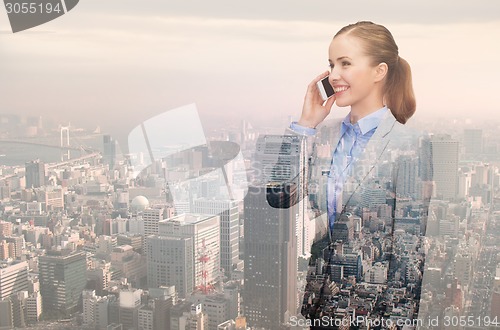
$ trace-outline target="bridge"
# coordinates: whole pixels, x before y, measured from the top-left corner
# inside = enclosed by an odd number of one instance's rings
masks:
[[[44,142],[34,138],[30,139],[0,139],[0,144],[6,144],[25,145],[39,147],[59,149],[61,152],[61,161],[47,164],[47,169],[52,169],[72,164],[79,164],[93,158],[101,158],[102,156],[100,152],[94,148],[88,147],[83,145],[73,146],[71,145],[69,136],[70,130],[70,126],[59,126],[60,134],[60,144]],[[73,158],[70,157],[70,151],[77,151],[87,153],[82,156],[81,152],[79,157]],[[10,175],[1,176],[0,181],[16,176],[18,174],[8,174]],[[58,141],[58,136],[52,136],[47,139],[55,138]],[[79,140],[77,136],[75,140]]]
[[[0,139],[0,143],[18,144],[29,145],[40,146],[59,149],[63,150],[67,150],[84,151],[89,152],[96,151],[93,149],[88,147],[78,146],[63,146],[45,143],[43,143],[36,141],[20,140],[4,139]]]

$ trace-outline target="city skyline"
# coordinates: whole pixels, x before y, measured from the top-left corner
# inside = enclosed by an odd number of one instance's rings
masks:
[[[299,212],[300,202],[291,208],[273,208],[296,200],[282,192],[298,193],[294,188],[295,166],[304,167],[301,141],[290,136],[260,135],[252,127],[225,129],[224,133],[237,139],[244,162],[227,162],[224,180],[215,170],[220,164],[216,146],[202,146],[155,161],[139,175],[111,149],[103,147],[113,142],[105,136],[101,138],[103,151],[67,160],[64,149],[55,162],[28,162],[22,166],[3,166],[0,187],[0,271],[0,286],[9,288],[11,275],[26,267],[21,285],[0,302],[1,324],[18,326],[64,318],[76,326],[103,325],[158,329],[167,321],[174,328],[197,324],[204,330],[237,329],[238,321],[251,327],[261,325],[272,330],[311,321],[298,318],[299,314],[335,313],[335,320],[350,321],[350,310],[361,316],[368,311],[366,322],[373,322],[377,315],[391,315],[384,320],[412,321],[418,317],[423,320],[471,314],[482,321],[500,313],[492,303],[498,299],[499,285],[494,278],[498,264],[495,260],[500,174],[498,152],[500,140],[487,139],[491,130],[472,130],[464,123],[453,138],[437,134],[429,139],[401,139],[372,174],[373,178],[360,191],[357,202],[336,224],[333,239],[338,241],[328,249],[312,248],[313,258],[308,261],[308,236],[318,242],[326,226],[317,214],[324,198],[319,190],[309,209]],[[86,290],[82,292],[83,307],[74,307],[73,303],[59,312],[43,309],[43,302],[51,299],[52,276],[44,252],[86,254]],[[326,127],[318,132],[317,153],[329,161],[331,129]],[[82,270],[75,278],[70,266],[56,286],[61,290],[82,285]],[[391,167],[396,164],[400,168],[397,195],[385,194],[392,179]],[[427,207],[422,200],[427,193],[434,195],[427,222]],[[230,201],[225,191],[229,184],[238,198]],[[263,182],[274,181],[271,185],[252,186],[260,177],[264,173]],[[456,178],[457,190],[445,186],[451,177]],[[207,134],[224,138],[220,130]],[[76,301],[73,290],[66,300]]]
[[[420,329],[451,325],[465,317],[468,326],[500,325],[500,205],[500,149],[497,78],[500,73],[500,17],[500,2],[487,0],[480,5],[464,1],[402,3],[392,0],[367,3],[357,0],[347,3],[287,1],[239,3],[229,0],[197,3],[191,0],[176,4],[155,0],[143,4],[129,0],[89,1],[82,2],[68,14],[38,27],[12,35],[6,15],[0,14],[0,88],[5,93],[0,100],[0,327],[51,327],[56,320],[69,327],[119,329],[278,330],[305,329],[308,323],[330,315],[328,329],[333,322],[422,322]],[[327,69],[327,48],[333,34],[344,25],[360,20],[372,20],[388,27],[412,68],[418,111],[401,134],[388,135],[382,123],[347,178],[336,200],[341,214],[333,223],[326,218],[333,179],[338,180],[331,152],[338,144],[336,128],[325,122],[316,131],[316,141],[283,134],[290,121],[299,116],[308,81]],[[348,109],[335,107],[329,118],[346,116]]]

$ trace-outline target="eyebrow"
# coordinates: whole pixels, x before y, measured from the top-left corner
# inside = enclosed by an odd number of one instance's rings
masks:
[[[344,59],[348,59],[350,60],[352,59],[347,56],[342,56],[338,58],[337,57],[337,61],[340,61]],[[332,61],[331,59],[327,60],[331,63]]]

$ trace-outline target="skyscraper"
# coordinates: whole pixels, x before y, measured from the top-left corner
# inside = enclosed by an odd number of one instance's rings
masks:
[[[164,219],[164,208],[148,208],[143,211],[142,215],[144,232],[143,251],[148,254],[147,248],[146,239],[149,235],[157,235],[158,233],[159,222]]]
[[[424,139],[421,144],[421,168],[420,166],[422,180],[427,181],[431,180],[435,182],[436,186],[436,193],[439,198],[446,199],[451,199],[456,198],[458,191],[458,166],[459,144],[457,140],[452,139],[450,135],[437,135]]]
[[[194,270],[193,268],[194,278],[194,289],[204,290],[210,288],[217,280],[220,273],[220,217],[217,215],[208,215],[187,213],[163,220],[159,224],[159,231],[158,235],[167,238],[190,238],[192,243]],[[174,285],[168,283],[165,285]]]
[[[103,163],[110,166],[109,167],[110,171],[113,171],[115,167],[117,151],[117,141],[113,139],[110,135],[104,135],[103,138]]]
[[[45,183],[45,165],[42,161],[38,160],[27,162],[25,164],[25,168],[26,188],[37,188],[43,186]]]
[[[194,212],[204,214],[218,214],[220,217],[220,252],[221,266],[224,270],[226,276],[230,276],[231,271],[239,263],[239,220],[238,205],[237,201],[232,200],[216,199],[201,198],[194,201]]]
[[[397,160],[397,166],[398,170],[397,179],[397,194],[401,196],[408,196],[417,199],[417,187],[418,165],[418,161],[410,156],[400,156]]]
[[[68,251],[49,251],[46,256],[39,256],[39,279],[44,311],[58,311],[64,314],[72,313],[77,306],[82,292],[86,284],[86,256],[84,252],[72,253]]]
[[[295,209],[296,213],[295,218],[296,223],[295,227],[297,239],[297,254],[308,257],[311,244],[314,233],[309,231],[309,221],[307,215],[307,202],[305,182],[305,177],[308,172],[308,165],[306,147],[306,141],[304,137],[291,135],[263,135],[258,138],[256,147],[255,158],[257,165],[257,170],[260,174],[256,179],[261,182],[283,182],[294,183],[297,190],[298,205]]]
[[[244,202],[245,225],[244,229],[245,263],[243,296],[244,312],[249,325],[269,329],[280,329],[290,315],[295,315],[297,311],[297,255],[295,229],[295,218],[297,205],[291,206],[287,192],[292,189],[285,183],[270,185],[250,186]]]
[[[145,236],[158,234],[158,230],[159,222],[164,219],[164,209],[162,208],[148,208],[143,211],[142,216],[144,223],[144,232]]]
[[[194,291],[194,259],[193,242],[192,238],[188,237],[180,238],[151,235],[146,238],[147,250],[147,270],[148,286],[151,288],[157,288],[161,286],[170,286],[174,285],[179,297],[184,298],[188,297]]]
[[[433,174],[432,161],[431,147],[430,142],[430,137],[424,137],[419,140],[419,146],[418,169],[418,175],[422,181],[432,181]]]
[[[259,165],[261,173],[259,178],[262,182],[279,181],[284,181],[289,182],[296,179],[297,186],[300,187],[300,182],[304,182],[304,176],[306,172],[303,171],[306,164],[305,153],[305,139],[299,136],[285,135],[262,135],[257,141],[255,155],[255,159]]]

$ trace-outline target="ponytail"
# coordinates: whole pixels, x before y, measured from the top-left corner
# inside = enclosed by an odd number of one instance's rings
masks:
[[[398,58],[392,70],[389,70],[386,82],[385,83],[385,99],[388,107],[398,122],[405,124],[408,119],[415,113],[416,107],[416,102],[412,84],[412,79],[410,66],[406,60],[398,56]]]

